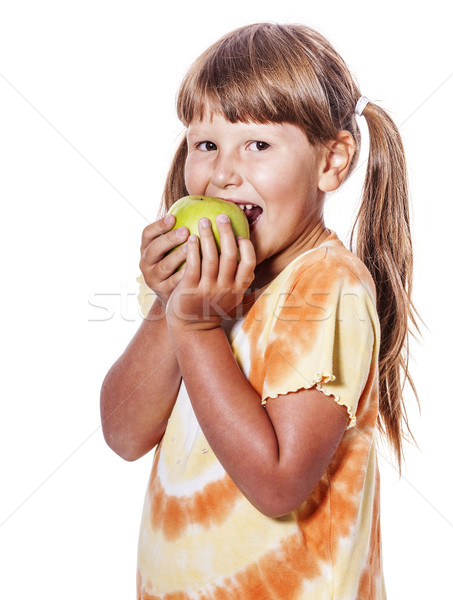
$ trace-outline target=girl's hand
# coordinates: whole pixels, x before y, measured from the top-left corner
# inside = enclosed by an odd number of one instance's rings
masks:
[[[175,223],[175,216],[170,214],[165,217],[147,226],[143,231],[140,251],[141,259],[139,265],[146,283],[156,294],[165,306],[170,295],[183,277],[183,270],[175,272],[178,267],[183,263],[186,257],[183,247],[177,249],[166,256],[167,252],[176,246],[184,243],[189,235],[189,230],[185,227],[180,227],[175,230],[170,231]]]
[[[246,290],[253,280],[256,258],[253,244],[246,238],[236,238],[227,215],[219,215],[216,220],[220,236],[221,255],[219,256],[209,219],[204,218],[199,221],[200,243],[195,235],[190,236],[186,245],[186,264],[184,268],[184,274],[175,288],[167,304],[166,314],[169,327],[183,329],[212,329],[220,326],[223,320],[241,301]],[[201,244],[203,259],[200,258],[199,243]],[[238,263],[238,248],[241,256]]]

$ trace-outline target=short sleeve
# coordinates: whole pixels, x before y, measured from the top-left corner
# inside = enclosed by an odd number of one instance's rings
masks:
[[[378,357],[379,329],[374,300],[361,280],[345,266],[332,261],[322,268],[315,264],[304,270],[285,291],[280,293],[275,308],[264,355],[262,398],[264,405],[269,398],[296,391],[316,387],[327,395],[333,396],[337,403],[346,406],[350,418],[349,427],[355,425],[357,405],[368,379],[372,362]]]
[[[141,312],[142,316],[145,317],[147,316],[156,297],[156,295],[147,285],[144,279],[143,275],[139,275],[136,280],[139,285],[138,293],[137,297]]]

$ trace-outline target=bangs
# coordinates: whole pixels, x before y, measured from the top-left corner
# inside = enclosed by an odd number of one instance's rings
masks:
[[[223,38],[204,52],[192,66],[183,81],[178,95],[177,106],[178,117],[186,127],[194,119],[202,119],[206,112],[222,114],[229,122],[287,122],[296,124],[303,128],[310,142],[314,143],[314,135],[310,135],[313,126],[319,130],[319,107],[325,105],[325,111],[330,112],[326,96],[305,49],[301,53],[301,42],[286,28],[271,24],[260,24],[239,29]],[[316,112],[310,109],[314,103],[318,108]]]

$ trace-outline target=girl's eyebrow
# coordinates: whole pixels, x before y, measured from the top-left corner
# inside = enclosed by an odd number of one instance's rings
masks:
[[[246,136],[250,136],[271,135],[275,135],[279,133],[278,127],[272,126],[275,124],[269,124],[250,124],[249,127],[243,129],[242,134]],[[202,128],[188,128],[186,132],[187,137],[193,137],[209,135],[210,132],[206,131]]]
[[[187,138],[204,137],[206,136],[206,132],[201,131],[197,129],[188,130],[190,129],[188,129],[186,133],[186,136]]]

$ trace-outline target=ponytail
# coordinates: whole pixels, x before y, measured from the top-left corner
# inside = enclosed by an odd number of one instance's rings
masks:
[[[419,316],[411,301],[412,283],[413,255],[410,231],[409,204],[405,155],[400,134],[395,124],[385,111],[376,105],[369,103],[363,111],[369,129],[369,157],[361,205],[351,233],[351,247],[355,230],[357,230],[356,253],[368,268],[376,285],[377,307],[381,330],[381,342],[379,358],[379,387],[380,393],[378,426],[380,431],[386,435],[395,453],[400,473],[403,454],[402,439],[413,438],[409,425],[402,392],[407,379],[419,403],[413,380],[408,372],[409,345],[410,323],[420,333],[415,316]]]

